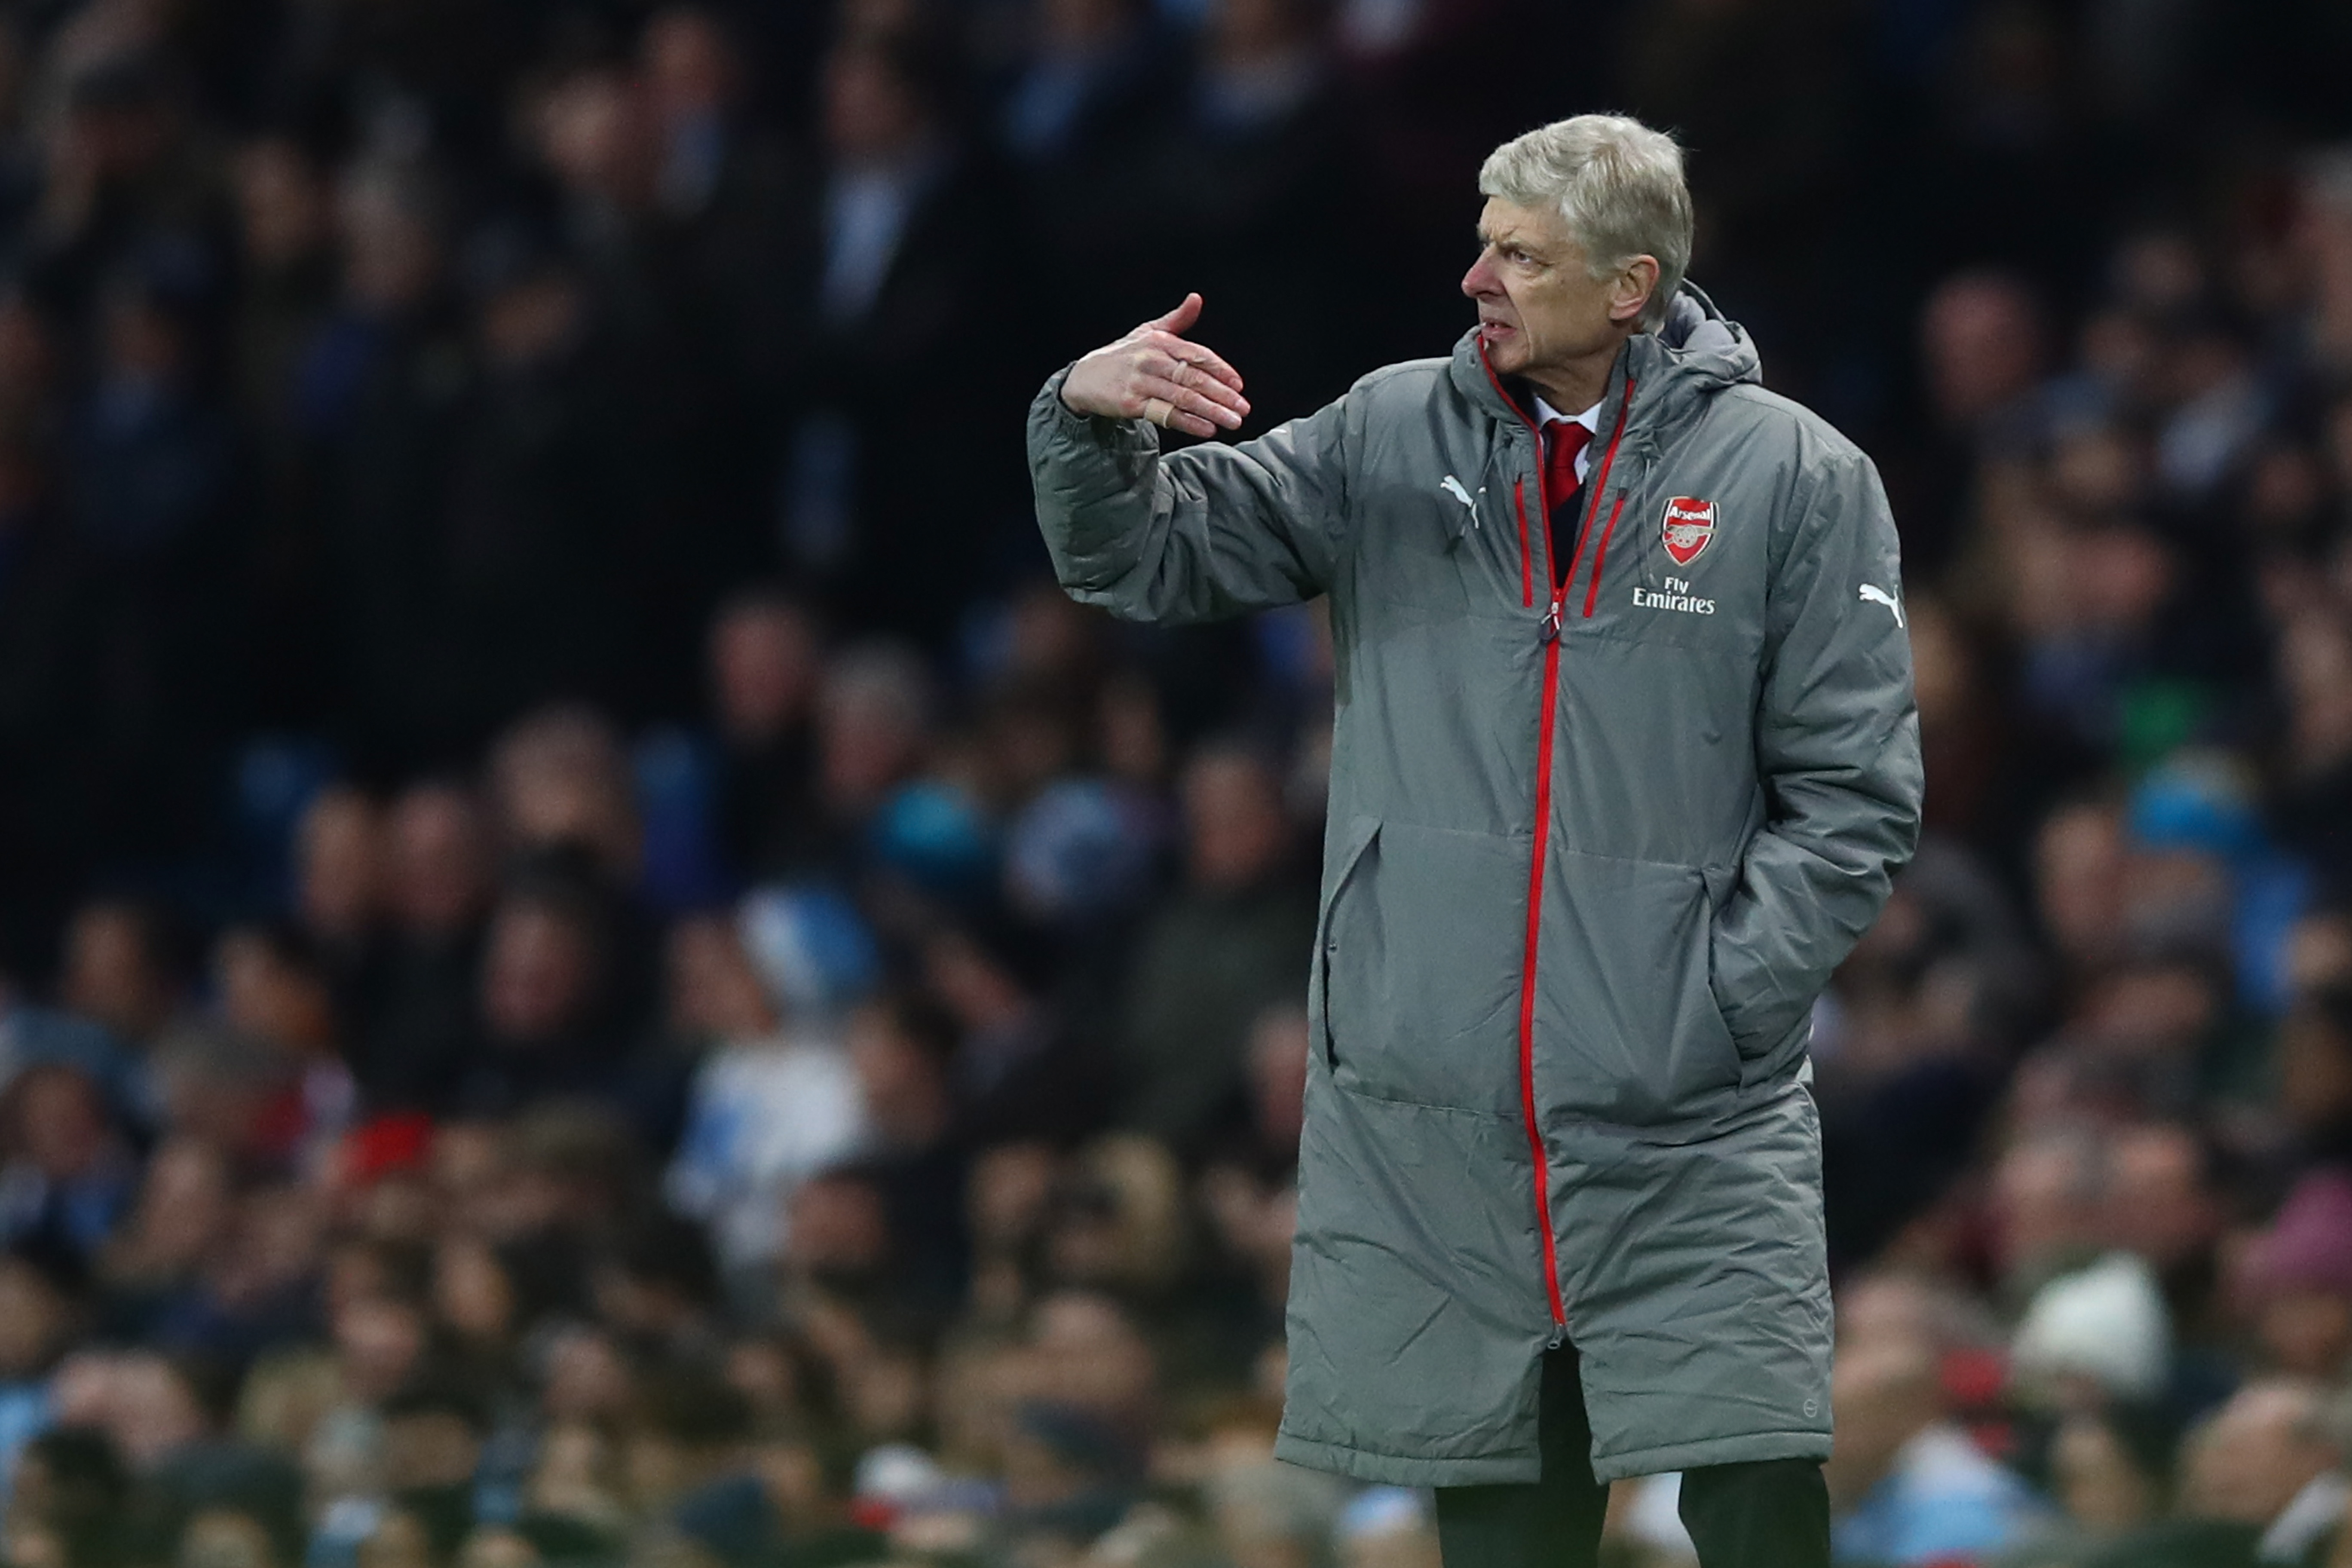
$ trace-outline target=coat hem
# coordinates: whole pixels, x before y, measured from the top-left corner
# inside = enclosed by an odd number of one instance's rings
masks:
[[[1354,1447],[1310,1439],[1284,1429],[1276,1436],[1275,1457],[1306,1468],[1333,1472],[1359,1480],[1379,1484],[1421,1488],[1533,1483],[1540,1479],[1541,1457],[1536,1454],[1437,1458],[1379,1453]]]
[[[1826,1431],[1764,1432],[1678,1443],[1594,1458],[1592,1468],[1596,1479],[1603,1482],[1722,1465],[1791,1458],[1825,1460],[1831,1453],[1831,1436]]]

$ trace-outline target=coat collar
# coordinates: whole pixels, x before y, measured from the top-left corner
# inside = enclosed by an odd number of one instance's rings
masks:
[[[1629,338],[1612,365],[1601,406],[1599,427],[1604,433],[1614,429],[1621,409],[1627,411],[1627,443],[1636,450],[1655,447],[1664,430],[1697,412],[1697,402],[1730,385],[1760,382],[1760,361],[1744,330],[1727,320],[1696,285],[1683,284],[1663,329]],[[1475,325],[1457,341],[1448,368],[1453,385],[1471,405],[1507,428],[1525,428],[1533,419],[1532,397],[1522,405],[1492,369]],[[1634,394],[1631,409],[1625,407],[1629,384]]]

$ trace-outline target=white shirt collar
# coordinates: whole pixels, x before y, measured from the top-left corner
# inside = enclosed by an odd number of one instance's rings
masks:
[[[1578,415],[1570,416],[1560,413],[1538,395],[1534,399],[1539,427],[1562,422],[1580,425],[1597,437],[1601,404],[1597,402]],[[1580,485],[1589,478],[1593,454],[1593,442],[1589,440],[1576,456],[1576,471]]]
[[[1580,414],[1571,416],[1560,413],[1539,395],[1534,400],[1540,426],[1565,420],[1580,425],[1596,435],[1601,405],[1598,401]]]

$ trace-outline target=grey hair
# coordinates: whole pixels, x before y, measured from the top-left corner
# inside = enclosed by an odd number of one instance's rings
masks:
[[[1549,123],[1505,142],[1489,154],[1479,172],[1480,195],[1531,208],[1549,206],[1559,212],[1586,252],[1592,277],[1602,279],[1643,254],[1656,258],[1660,276],[1640,319],[1644,331],[1661,327],[1689,263],[1695,225],[1681,149],[1672,137],[1626,116],[1588,114]]]

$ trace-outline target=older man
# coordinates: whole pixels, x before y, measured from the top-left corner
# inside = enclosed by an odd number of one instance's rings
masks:
[[[1586,115],[1503,145],[1482,169],[1481,253],[1462,282],[1479,316],[1450,356],[1377,370],[1334,404],[1250,442],[1160,453],[1160,427],[1202,436],[1237,428],[1249,407],[1233,367],[1188,338],[1199,297],[1054,376],[1033,406],[1028,440],[1040,519],[1063,584],[1077,597],[1141,620],[1197,620],[1329,595],[1339,679],[1322,900],[1308,984],[1313,1040],[1295,1248],[1283,1457],[1372,1480],[1433,1487],[1452,1568],[1593,1563],[1608,1480],[1681,1469],[1682,1511],[1707,1566],[1826,1563],[1831,1327],[1807,1049],[1812,1000],[1883,901],[1916,837],[1921,780],[1895,530],[1871,463],[1817,416],[1763,390],[1749,340],[1683,279],[1693,227],[1678,148],[1632,120]]]

